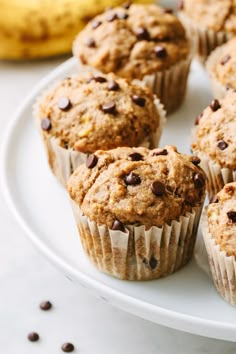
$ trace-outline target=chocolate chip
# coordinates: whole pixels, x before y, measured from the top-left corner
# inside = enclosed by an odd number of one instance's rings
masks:
[[[162,196],[165,192],[165,187],[163,183],[158,181],[156,181],[151,184],[151,189],[153,193],[157,196]]]
[[[137,28],[135,32],[136,36],[138,40],[149,40],[150,38],[149,34],[147,30],[147,29],[140,27],[141,28]]]
[[[216,111],[220,108],[221,108],[221,106],[218,100],[216,99],[215,99],[211,102],[210,107],[214,113]]]
[[[122,6],[123,8],[128,9],[129,9],[132,3],[131,1],[127,1],[129,2],[125,2]]]
[[[92,29],[97,29],[102,23],[102,22],[98,20],[94,20],[91,25]]]
[[[92,168],[96,166],[98,161],[98,157],[97,156],[93,154],[89,154],[87,157],[86,163],[86,167],[91,169]]]
[[[63,352],[69,353],[74,351],[74,345],[71,343],[64,343],[61,348]]]
[[[107,103],[106,103],[102,105],[102,109],[104,113],[114,114],[116,111],[116,104],[113,102],[109,102]]]
[[[118,18],[117,14],[115,13],[111,13],[113,14],[109,14],[106,18],[106,19],[108,22],[112,22]]]
[[[211,197],[209,201],[209,204],[216,203],[218,203],[218,200],[217,195],[215,195]]]
[[[168,155],[168,153],[167,149],[163,149],[159,151],[154,151],[152,155],[153,156],[157,156],[164,155],[162,156]]]
[[[132,101],[137,105],[141,107],[144,107],[145,106],[145,102],[146,102],[145,98],[143,98],[137,95],[133,95],[132,97]]]
[[[141,179],[140,176],[132,172],[129,173],[129,174],[125,176],[124,180],[126,185],[137,185],[141,183]]]
[[[197,172],[197,173],[194,174],[193,179],[194,183],[197,188],[202,188],[205,184],[205,180],[202,174]]]
[[[227,142],[223,141],[225,140],[220,140],[219,142],[218,140],[217,146],[218,146],[220,150],[225,150],[228,146]]]
[[[143,159],[143,156],[139,153],[135,152],[133,153],[132,153],[128,156],[130,157],[132,161],[139,161]]]
[[[230,221],[233,221],[231,222],[236,223],[236,211],[231,211],[227,212],[227,215]]]
[[[148,260],[145,258],[143,260],[143,264],[147,267],[149,264]]]
[[[195,156],[193,156],[192,159],[192,163],[197,166],[201,161],[199,157]]]
[[[43,120],[42,118],[41,125],[42,130],[47,131],[49,131],[52,127],[51,122],[48,118],[44,118]]]
[[[63,111],[66,111],[70,109],[71,108],[71,104],[70,100],[66,97],[61,97],[58,102],[58,108]]]
[[[121,12],[123,13],[119,13],[118,16],[119,19],[124,20],[128,18],[130,16],[125,12]]]
[[[39,336],[38,333],[34,332],[32,332],[28,334],[28,340],[32,342],[35,342],[39,340]]]
[[[90,48],[95,48],[96,47],[96,43],[94,39],[92,38],[88,38],[86,42],[86,45]]]
[[[198,125],[200,121],[201,117],[202,119],[203,113],[200,113],[195,119],[195,125]]]
[[[152,256],[149,261],[150,268],[153,270],[157,267],[158,262],[154,256]]]
[[[118,220],[115,220],[112,225],[112,230],[116,230],[124,232],[126,231],[125,228],[124,224]]]
[[[221,65],[225,65],[231,58],[231,56],[229,55],[225,55],[221,61],[221,63],[220,61]]]
[[[157,57],[162,59],[166,57],[167,55],[167,51],[164,47],[160,46],[156,46],[154,49],[154,52],[156,56]]]
[[[118,83],[116,81],[112,80],[108,83],[108,87],[109,91],[116,91],[120,88]]]
[[[177,4],[177,9],[179,10],[183,10],[184,8],[184,1],[183,0],[179,0]]]
[[[173,13],[173,9],[171,8],[164,8],[163,11],[164,13],[171,14]]]
[[[93,76],[92,80],[99,83],[103,83],[107,82],[107,79],[101,76],[98,75],[96,76],[97,75]]]
[[[44,311],[47,311],[51,309],[52,307],[52,305],[50,301],[44,301],[40,303],[40,309]]]

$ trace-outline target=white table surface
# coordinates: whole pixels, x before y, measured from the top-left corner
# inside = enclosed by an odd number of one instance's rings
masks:
[[[236,354],[236,343],[225,342],[187,334],[163,327],[138,318],[112,307],[108,304],[90,294],[85,290],[73,284],[49,264],[38,252],[25,237],[8,210],[0,191],[0,350],[0,354],[53,354],[62,353],[60,348],[62,343],[69,341],[73,342],[76,348],[74,353],[93,354],[159,354],[198,354],[202,353],[227,354]],[[0,143],[8,122],[17,106],[36,83],[53,68],[64,59],[55,59],[31,63],[6,63],[0,62]],[[37,306],[44,299],[49,299],[53,304],[53,310],[44,313]],[[33,344],[27,340],[27,333],[33,331],[39,332],[41,340]]]

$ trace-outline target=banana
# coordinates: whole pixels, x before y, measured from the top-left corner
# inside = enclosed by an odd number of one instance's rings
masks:
[[[76,35],[86,24],[90,20],[96,15],[108,7],[121,5],[125,0],[59,0],[55,1],[47,0],[0,0],[0,59],[9,59],[13,60],[49,57],[70,52],[73,41]],[[153,2],[150,0],[137,0],[136,2],[148,3]]]

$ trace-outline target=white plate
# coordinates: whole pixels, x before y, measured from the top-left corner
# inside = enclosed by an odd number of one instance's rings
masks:
[[[76,63],[74,59],[70,59],[55,70],[41,82],[37,86],[16,113],[12,120],[4,141],[1,158],[1,179],[4,193],[7,201],[13,213],[28,236],[47,258],[60,268],[65,275],[89,289],[96,295],[101,297],[110,303],[134,314],[158,323],[192,333],[223,339],[235,341],[236,335],[236,310],[221,299],[215,290],[211,279],[197,267],[194,261],[177,273],[161,280],[145,282],[134,282],[120,281],[98,272],[85,257],[82,250],[66,192],[57,182],[49,170],[40,137],[35,127],[32,117],[32,105],[37,95],[55,79],[66,77],[76,70]],[[194,118],[211,100],[208,80],[204,71],[198,63],[194,63],[191,72],[187,97],[181,109],[169,118],[162,141],[162,145],[167,143],[176,144],[180,151],[189,153],[189,138]]]

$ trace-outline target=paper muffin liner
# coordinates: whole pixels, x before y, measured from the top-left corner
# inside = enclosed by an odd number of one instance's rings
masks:
[[[234,36],[233,34],[221,31],[216,32],[210,29],[204,28],[202,27],[200,22],[197,23],[191,19],[185,14],[183,12],[179,12],[179,17],[181,21],[185,27],[188,33],[190,38],[194,41],[196,50],[196,55],[197,53],[199,59],[204,63],[212,50],[228,41],[228,40]]]
[[[216,162],[212,161],[208,156],[202,153],[196,152],[195,152],[197,156],[201,159],[200,166],[205,172],[207,176],[207,190],[209,199],[214,196],[223,188],[225,184],[236,181],[236,170],[233,170],[225,167],[223,168]]]
[[[206,67],[210,78],[212,91],[213,92],[213,96],[218,99],[222,99],[229,91],[229,89],[220,82],[217,78],[215,74],[215,70],[216,64],[223,50],[222,46],[220,46],[213,51],[208,58],[206,62]]]
[[[60,146],[60,141],[54,137],[51,136],[50,133],[46,134],[42,133],[40,125],[40,118],[39,113],[37,108],[39,103],[38,101],[34,108],[34,115],[36,119],[36,123],[40,132],[42,136],[46,151],[48,159],[49,165],[52,171],[60,183],[65,186],[68,179],[77,167],[85,163],[87,158],[87,154],[82,152],[73,150],[69,148],[67,149]],[[150,136],[146,137],[142,143],[139,146],[150,148],[158,147],[159,143],[162,133],[164,125],[166,121],[166,113],[163,106],[159,100],[160,99],[155,98],[154,102],[160,117],[160,123],[156,131],[151,133]]]
[[[203,236],[208,256],[209,265],[214,283],[217,290],[222,297],[228,302],[232,305],[236,305],[236,262],[234,256],[227,256],[225,252],[220,250],[220,245],[216,244],[215,240],[211,234],[208,229],[207,214],[205,209],[203,214],[201,227],[202,227]]]
[[[125,232],[111,230],[105,225],[99,225],[95,222],[88,219],[81,211],[78,205],[71,199],[71,203],[83,248],[86,254],[95,266],[101,271],[117,278],[129,280],[151,280],[166,276],[176,271],[187,263],[192,256],[194,246],[201,212],[201,207],[193,208],[192,212],[180,217],[179,221],[175,220],[170,225],[166,224],[161,228],[154,226],[147,230],[142,226],[127,225]]]

